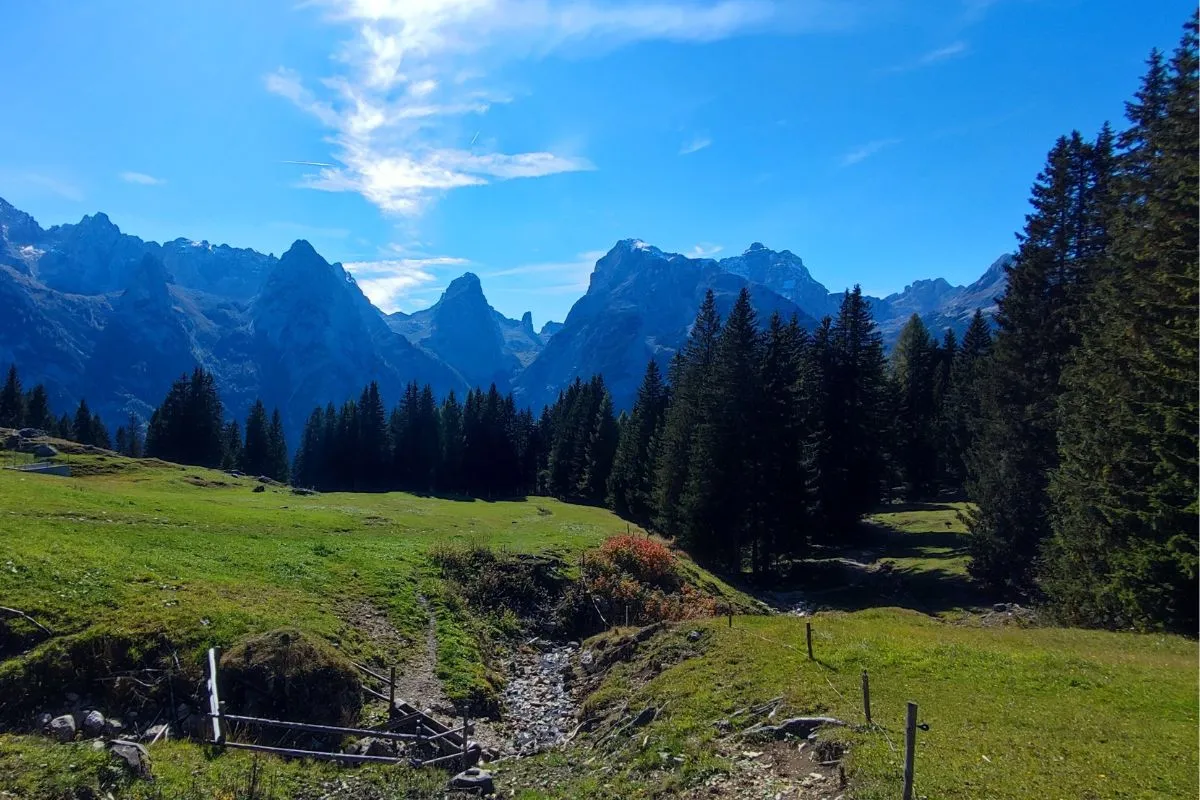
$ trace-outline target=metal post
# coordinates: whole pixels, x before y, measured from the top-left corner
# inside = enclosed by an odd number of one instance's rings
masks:
[[[225,738],[221,726],[221,716],[222,710],[218,690],[218,667],[221,651],[219,647],[213,647],[208,651],[209,671],[209,678],[208,685],[209,691],[210,713],[212,728],[213,744],[224,744]]]
[[[811,622],[806,622],[806,634],[807,652],[809,660],[814,660],[812,640],[812,627]]]
[[[461,736],[462,746],[461,745],[462,769],[465,770],[468,768],[468,739],[469,713],[464,710],[463,723],[463,728]]]
[[[395,713],[396,691],[396,669],[393,665],[390,670],[389,689],[389,717]]]
[[[862,672],[862,682],[863,704],[865,718],[868,725],[872,724],[868,673],[865,669]]]
[[[903,780],[903,800],[912,800],[913,794],[914,766],[918,707],[916,703],[910,701],[907,705],[907,710],[905,734],[905,758]]]

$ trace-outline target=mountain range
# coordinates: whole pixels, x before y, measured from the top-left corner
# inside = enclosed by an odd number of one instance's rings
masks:
[[[379,312],[340,264],[327,262],[303,239],[281,256],[180,238],[161,244],[124,233],[103,213],[86,216],[78,223],[43,228],[31,217],[0,198],[0,366],[15,361],[26,384],[45,383],[57,412],[70,411],[83,396],[105,419],[117,424],[133,411],[146,419],[175,377],[199,363],[214,373],[229,412],[240,419],[257,396],[281,410],[290,436],[296,436],[313,406],[354,397],[368,381],[375,380],[391,403],[409,380],[431,384],[438,394],[492,384],[514,392],[519,403],[538,409],[575,377],[603,373],[618,408],[629,408],[648,358],[666,363],[684,340],[704,293],[711,288],[724,314],[746,286],[762,319],[776,311],[812,329],[823,316],[835,314],[841,297],[815,280],[798,255],[753,244],[741,255],[720,260],[687,258],[634,239],[622,240],[597,261],[587,290],[562,323],[548,322],[537,330],[528,311],[518,321],[491,308],[478,277],[470,272],[452,281],[434,306],[411,314]],[[977,306],[990,314],[1005,285],[1006,254],[970,286],[953,286],[942,278],[915,281],[899,293],[869,300],[887,344],[893,342],[904,322],[915,312],[933,329],[963,329]]]

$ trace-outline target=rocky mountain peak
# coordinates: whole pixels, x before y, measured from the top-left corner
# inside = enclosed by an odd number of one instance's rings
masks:
[[[520,321],[522,329],[530,336],[536,336],[535,330],[533,325],[532,314],[530,311],[526,311],[522,316]]]
[[[466,272],[451,282],[443,294],[442,301],[461,298],[484,298],[480,280],[477,275],[471,272]]]

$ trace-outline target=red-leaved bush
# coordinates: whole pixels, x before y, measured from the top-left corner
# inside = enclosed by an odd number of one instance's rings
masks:
[[[630,624],[646,624],[662,620],[682,620],[713,616],[716,611],[716,600],[683,581],[677,567],[676,556],[666,544],[659,540],[643,536],[619,535],[608,539],[597,549],[585,554],[582,565],[584,583],[590,596],[601,605],[612,623],[621,624],[627,617]]]

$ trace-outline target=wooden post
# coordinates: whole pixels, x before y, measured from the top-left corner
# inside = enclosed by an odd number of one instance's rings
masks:
[[[862,670],[862,689],[864,714],[868,725],[872,724],[868,674],[867,670]]]
[[[814,660],[812,640],[812,627],[811,622],[806,622],[806,634],[807,652],[809,660]]]
[[[464,710],[463,722],[463,726],[461,738],[462,744],[461,748],[462,768],[465,771],[468,767],[468,739],[469,713]]]
[[[389,717],[393,715],[395,711],[396,693],[396,669],[393,665],[390,670],[389,689]]]
[[[733,625],[733,606],[731,601],[727,606],[728,621],[728,625],[731,629]]]
[[[629,621],[629,605],[626,603],[624,613],[625,611],[625,627],[629,627],[630,622]]]
[[[905,734],[905,757],[903,779],[903,800],[912,800],[913,792],[915,745],[917,725],[917,715],[918,707],[916,703],[910,701],[907,705],[907,710]]]
[[[221,726],[221,716],[222,710],[218,690],[218,666],[221,652],[219,647],[213,647],[208,651],[209,671],[209,679],[208,684],[213,743],[218,744],[224,744],[225,738]]]

